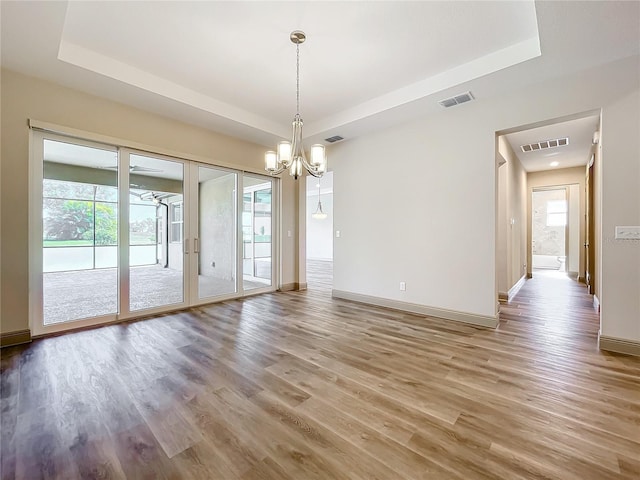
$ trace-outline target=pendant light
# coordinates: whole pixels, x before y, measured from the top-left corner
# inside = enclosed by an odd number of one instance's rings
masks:
[[[300,115],[299,101],[300,95],[300,86],[299,47],[306,39],[305,33],[301,31],[293,31],[290,35],[290,41],[296,45],[296,114],[292,123],[293,130],[291,142],[287,141],[278,142],[277,151],[266,151],[265,156],[265,170],[272,176],[280,175],[285,169],[290,169],[290,175],[296,179],[301,176],[303,166],[312,176],[320,178],[327,169],[327,162],[324,145],[315,144],[310,147],[310,161],[307,161],[302,142],[302,132],[303,122]]]
[[[313,219],[323,220],[327,218],[327,213],[323,212],[321,201],[320,181],[317,185],[318,189],[318,202],[316,211],[311,215]]]

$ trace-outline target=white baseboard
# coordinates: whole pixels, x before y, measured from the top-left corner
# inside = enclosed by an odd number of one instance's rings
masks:
[[[513,298],[518,292],[524,284],[528,276],[525,274],[510,288],[508,292],[504,292],[500,291],[498,293],[498,300],[501,302],[507,302]]]
[[[508,299],[510,299],[514,297],[518,292],[524,284],[526,281],[527,277],[528,276],[524,275],[509,289],[508,294]]]
[[[640,356],[640,342],[612,337],[610,337],[599,334],[599,348],[602,350],[631,355]]]
[[[594,308],[598,311],[600,311],[600,304],[599,300],[595,294],[593,296],[593,304]]]
[[[390,299],[343,291],[333,289],[332,294],[333,298],[343,299],[371,305],[379,306],[401,311],[435,317],[471,324],[477,326],[492,328],[497,327],[499,320],[498,316],[490,316],[480,315],[433,307]]]

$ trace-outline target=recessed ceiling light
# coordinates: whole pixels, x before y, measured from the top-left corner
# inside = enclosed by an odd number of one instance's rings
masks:
[[[554,161],[550,163],[550,166],[552,167],[556,167],[560,164],[559,163],[558,161]]]

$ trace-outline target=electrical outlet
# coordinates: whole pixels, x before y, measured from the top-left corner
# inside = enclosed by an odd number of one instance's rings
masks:
[[[339,230],[336,230],[335,234],[336,238],[340,238],[341,234]]]
[[[400,282],[400,291],[406,291],[406,283],[404,282]]]

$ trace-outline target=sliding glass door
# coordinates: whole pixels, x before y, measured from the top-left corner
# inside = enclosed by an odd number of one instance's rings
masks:
[[[273,224],[272,208],[273,190],[273,179],[244,174],[243,179],[243,202],[242,221],[243,243],[243,286],[245,290],[261,289],[272,285],[272,272],[273,244],[272,240]]]
[[[129,260],[128,264],[129,278],[129,311],[134,312],[185,303],[184,233],[185,221],[185,198],[184,194],[185,164],[181,161],[157,158],[146,155],[129,153]]]
[[[216,298],[236,296],[238,291],[237,278],[237,250],[236,246],[237,230],[237,192],[238,174],[232,171],[198,164],[192,168],[192,184],[195,190],[192,205],[191,228],[195,254],[191,257],[193,289],[192,303],[196,304]]]
[[[41,248],[37,257],[42,266],[42,282],[39,286],[42,292],[42,319],[44,325],[52,325],[89,318],[103,317],[107,320],[114,318],[118,311],[118,287],[117,264],[118,234],[118,165],[116,149],[83,142],[67,142],[46,139],[40,144],[42,157],[41,170],[42,177],[40,193],[41,221],[38,226]],[[89,283],[96,288],[86,288]]]
[[[35,335],[156,313],[275,289],[274,204],[275,180],[271,178],[184,160],[64,137],[43,132],[34,132],[31,181],[30,258],[33,265],[31,279],[32,302],[31,317]]]

